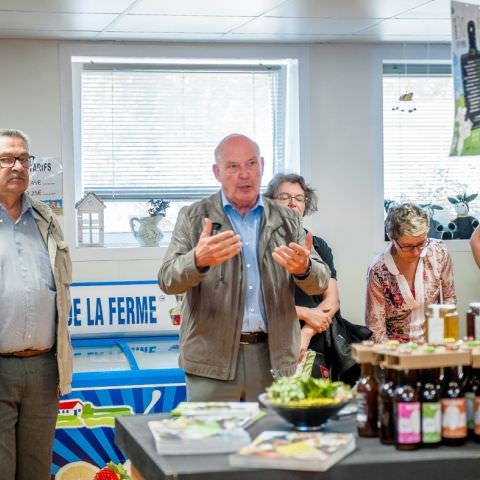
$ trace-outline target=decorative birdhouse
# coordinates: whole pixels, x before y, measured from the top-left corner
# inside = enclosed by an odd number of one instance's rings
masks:
[[[96,247],[104,245],[104,210],[106,206],[102,200],[94,193],[90,192],[75,204],[75,207],[77,211],[77,244],[81,247]]]

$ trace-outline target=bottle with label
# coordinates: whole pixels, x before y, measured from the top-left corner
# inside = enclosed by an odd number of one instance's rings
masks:
[[[469,308],[467,312],[467,336],[475,340],[480,340],[480,303],[473,302],[469,304]]]
[[[443,343],[445,337],[444,324],[444,320],[440,314],[441,304],[430,304],[427,309],[425,325],[425,339],[427,343],[435,344],[439,344]]]
[[[458,371],[458,367],[446,367],[444,370],[444,376],[442,384],[441,402],[442,410],[442,438],[443,444],[450,446],[457,446],[465,444],[467,437],[467,405],[463,385],[459,377]]]
[[[395,445],[398,450],[411,450],[419,448],[421,441],[421,406],[415,378],[411,371],[404,371],[402,380],[396,390],[394,404],[395,426]]]
[[[480,53],[477,49],[476,44],[476,27],[474,21],[470,20],[467,24],[468,40],[468,52],[462,55],[460,61],[465,103],[466,109],[467,110],[465,115],[466,119],[470,119],[472,123],[472,128],[477,128],[480,124],[480,96],[478,91],[478,87],[480,80]]]
[[[395,379],[394,370],[386,369],[384,382],[379,389],[378,409],[379,437],[382,444],[393,444],[395,440],[394,402],[396,384]]]
[[[378,383],[375,377],[373,365],[364,362],[361,366],[361,376],[358,383],[357,392],[357,403],[358,407],[357,416],[357,427],[359,436],[364,437],[374,437],[378,436]]]
[[[439,369],[429,369],[422,372],[421,412],[422,424],[422,446],[427,447],[437,447],[441,444],[442,438],[441,406],[440,397],[440,392],[438,387]]]
[[[169,310],[169,313],[171,320],[172,325],[179,326],[181,323],[181,308],[183,299],[183,295],[180,294],[176,294],[178,295],[175,295],[176,301],[176,305]]]
[[[480,390],[480,370],[475,368],[476,369],[468,368],[468,369],[464,367],[465,377],[464,383],[465,387],[465,394],[467,406],[467,421],[468,437],[474,438],[475,434],[474,432],[475,428],[475,398],[477,395],[477,391],[480,396],[479,388]]]
[[[475,393],[473,411],[474,409],[473,417],[474,415],[474,427],[473,438],[475,442],[480,443],[480,388],[478,389],[477,389]]]

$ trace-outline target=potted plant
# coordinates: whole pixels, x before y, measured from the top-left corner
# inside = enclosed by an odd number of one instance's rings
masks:
[[[130,219],[130,226],[133,234],[141,246],[158,246],[163,234],[158,225],[159,221],[166,216],[166,211],[170,205],[169,201],[161,199],[150,199],[148,202],[148,216],[142,217],[134,217]]]
[[[151,216],[158,216],[165,217],[166,213],[166,211],[168,208],[170,204],[170,202],[166,200],[160,199],[151,199],[147,202],[150,206],[148,209],[148,214]]]

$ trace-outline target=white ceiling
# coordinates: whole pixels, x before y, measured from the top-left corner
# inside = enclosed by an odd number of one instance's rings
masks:
[[[307,43],[330,42],[449,42],[451,34],[450,19],[450,0],[0,0],[0,38],[27,38],[101,40],[192,41],[235,42],[294,42]]]

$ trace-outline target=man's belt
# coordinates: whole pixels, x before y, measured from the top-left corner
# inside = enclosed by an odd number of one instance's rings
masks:
[[[240,344],[252,344],[263,343],[267,342],[268,338],[268,337],[267,333],[259,331],[260,332],[242,332],[240,336]]]
[[[22,358],[27,357],[32,357],[42,355],[49,353],[49,352],[53,349],[49,348],[48,349],[40,350],[31,350],[29,349],[16,352],[6,353],[0,353],[0,357],[18,357]]]

